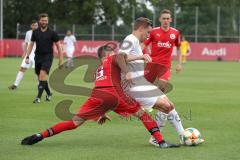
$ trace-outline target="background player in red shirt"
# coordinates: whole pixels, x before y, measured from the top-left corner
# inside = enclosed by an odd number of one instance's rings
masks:
[[[182,67],[182,65],[181,67],[182,61],[180,51],[180,47],[181,43],[180,38],[180,34],[178,30],[169,26],[172,21],[171,14],[170,10],[165,9],[161,11],[159,19],[161,26],[159,27],[153,28],[149,35],[148,39],[144,42],[143,46],[144,48],[149,45],[151,44],[151,49],[150,53],[149,53],[152,59],[152,63],[148,63],[148,64],[145,69],[145,78],[151,82],[154,82],[157,77],[158,77],[161,82],[160,84],[160,88],[163,92],[165,91],[167,86],[167,82],[170,80],[171,72],[170,73],[171,65],[171,57],[174,45],[175,47],[176,45],[179,57],[179,62],[176,67],[176,71],[177,73],[181,71]],[[147,52],[149,49],[148,47]]]
[[[148,114],[141,109],[139,104],[124,93],[121,87],[121,82],[120,73],[125,74],[126,81],[131,84],[131,76],[127,69],[126,60],[126,55],[123,54],[111,55],[113,52],[109,46],[103,46],[98,49],[98,55],[101,60],[102,64],[96,71],[96,77],[95,86],[89,98],[82,106],[76,115],[70,120],[61,122],[42,132],[28,137],[24,138],[21,143],[23,145],[31,145],[36,143],[46,138],[57,134],[63,131],[70,130],[74,129],[83,124],[85,121],[93,119],[99,119],[99,123],[103,123],[106,119],[110,119],[105,115],[108,111],[113,111],[123,116],[128,116],[132,114],[140,119],[146,128],[152,135],[156,140],[161,148],[179,147],[179,145],[171,144],[164,141],[162,136],[156,123]]]

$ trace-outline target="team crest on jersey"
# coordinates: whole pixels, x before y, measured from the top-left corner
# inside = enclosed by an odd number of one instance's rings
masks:
[[[176,37],[175,34],[170,34],[170,38],[173,39],[177,38]]]

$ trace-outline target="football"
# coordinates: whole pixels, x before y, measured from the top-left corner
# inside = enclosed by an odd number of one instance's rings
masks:
[[[201,134],[197,129],[193,128],[188,128],[184,130],[182,138],[182,142],[184,145],[191,146],[195,146],[200,144],[204,142],[204,140],[201,135]]]

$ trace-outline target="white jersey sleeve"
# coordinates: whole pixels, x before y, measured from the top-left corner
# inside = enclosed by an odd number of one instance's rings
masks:
[[[127,54],[138,55],[142,55],[141,46],[140,48],[139,41],[134,35],[131,34],[127,36],[124,40],[120,46],[119,53],[122,52]]]
[[[139,41],[133,34],[129,34],[124,40],[120,46],[119,53],[121,53],[122,52],[127,54],[128,55],[140,56],[143,55]],[[144,75],[144,61],[142,60],[133,60],[135,61],[128,62],[128,68],[131,73],[132,77],[133,78],[140,77]]]
[[[62,42],[67,43],[67,35],[66,37],[65,35],[64,40],[64,41]]]
[[[31,41],[32,33],[33,33],[32,30],[30,30],[26,32],[26,34],[24,42],[27,43],[28,46],[28,48]],[[34,59],[36,47],[36,43],[34,43],[33,48],[30,55],[30,60],[31,58]]]
[[[76,42],[76,38],[73,34],[72,37],[73,42]]]
[[[28,44],[31,42],[32,30],[30,30],[26,32],[25,39],[25,43],[29,43]]]

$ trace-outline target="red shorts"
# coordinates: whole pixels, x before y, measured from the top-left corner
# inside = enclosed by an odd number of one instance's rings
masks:
[[[94,88],[91,95],[78,111],[77,115],[82,118],[87,120],[91,119],[95,120],[109,111],[113,111],[123,116],[127,117],[134,113],[135,113],[140,109],[140,105],[134,100],[123,92],[122,89],[118,89],[114,87],[105,87],[101,88]]]
[[[170,68],[164,73],[166,74],[163,74],[160,78],[159,76],[159,80],[165,81],[169,81],[171,76],[171,69]]]
[[[156,80],[157,76],[159,79],[159,80],[168,81],[170,80],[171,73],[170,68],[160,64],[151,62],[147,64],[144,71],[144,75],[147,80],[152,83]]]

